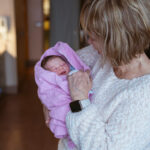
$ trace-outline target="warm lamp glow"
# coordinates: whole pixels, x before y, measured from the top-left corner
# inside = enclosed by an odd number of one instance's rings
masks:
[[[50,0],[44,0],[43,3],[43,7],[44,15],[48,16],[49,15],[50,7]]]
[[[7,26],[4,26],[0,25],[0,55],[1,55],[7,51],[11,56],[15,58],[17,57],[16,48],[16,35],[13,28],[10,30],[7,29]]]

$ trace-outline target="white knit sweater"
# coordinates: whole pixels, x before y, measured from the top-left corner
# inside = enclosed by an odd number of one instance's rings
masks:
[[[130,80],[120,79],[117,78],[114,73],[111,66],[107,63],[102,69],[99,58],[94,66],[92,70],[93,80],[93,90],[94,94],[93,99],[93,103],[83,110],[77,113],[73,113],[69,112],[67,116],[66,121],[69,133],[71,138],[76,145],[78,150],[150,150],[150,75],[147,75]],[[64,148],[64,150],[69,148]]]

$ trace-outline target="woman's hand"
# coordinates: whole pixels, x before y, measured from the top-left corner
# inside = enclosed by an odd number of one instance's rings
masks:
[[[72,101],[86,99],[88,98],[88,93],[91,89],[92,87],[92,83],[88,70],[87,72],[79,71],[78,72],[71,74],[73,75],[68,76],[68,81],[70,92],[70,96],[71,94]]]

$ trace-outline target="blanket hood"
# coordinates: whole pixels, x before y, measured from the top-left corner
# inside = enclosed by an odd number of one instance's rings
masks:
[[[62,76],[61,77],[61,79],[60,78],[60,76],[59,76],[52,72],[46,70],[41,67],[41,63],[44,57],[52,55],[60,56],[67,60],[75,69],[80,70],[87,71],[85,70],[90,70],[89,67],[84,64],[79,57],[71,47],[67,44],[63,42],[57,42],[54,46],[45,51],[43,55],[42,55],[40,59],[36,64],[34,70],[35,68],[35,79],[38,85],[39,80],[51,80],[49,81],[53,84],[56,84],[57,80],[61,80],[62,79],[63,80],[62,78],[66,78]],[[48,78],[49,77],[51,78]]]

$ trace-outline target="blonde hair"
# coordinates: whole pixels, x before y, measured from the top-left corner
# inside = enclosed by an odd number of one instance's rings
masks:
[[[139,54],[143,54],[144,50],[148,48],[150,44],[150,4],[149,0],[87,0],[83,7],[81,11],[80,21],[82,26],[85,31],[95,35],[98,40],[101,39],[104,41],[104,50],[102,51],[102,55],[105,61],[107,58],[111,63],[114,66],[118,66],[122,64],[127,64],[134,58]]]

